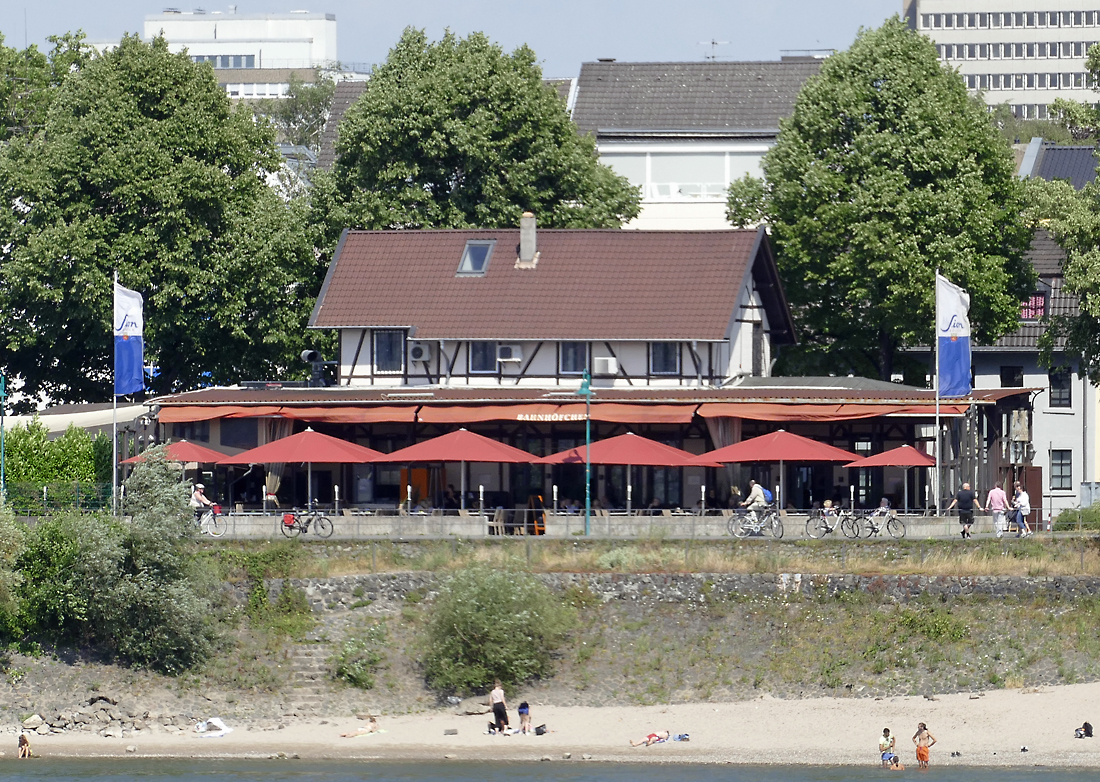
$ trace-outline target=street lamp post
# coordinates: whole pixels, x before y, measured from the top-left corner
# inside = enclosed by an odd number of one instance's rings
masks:
[[[590,372],[585,368],[581,385],[577,392],[577,394],[585,397],[585,421],[586,425],[585,434],[585,535],[590,536],[591,506],[591,462],[590,458],[591,436],[591,398],[594,393],[590,386]]]

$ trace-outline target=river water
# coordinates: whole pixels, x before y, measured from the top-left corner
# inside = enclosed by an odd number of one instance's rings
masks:
[[[583,762],[515,763],[498,762],[410,763],[332,761],[148,760],[135,758],[112,760],[65,760],[3,761],[3,782],[78,782],[83,780],[153,782],[280,782],[408,782],[859,782],[893,777],[893,773],[872,766],[868,768],[787,766],[735,766],[725,765],[590,763]],[[1060,768],[976,768],[940,766],[920,775],[924,782],[1090,782],[1098,778],[1097,771]],[[909,768],[899,776],[921,773]]]

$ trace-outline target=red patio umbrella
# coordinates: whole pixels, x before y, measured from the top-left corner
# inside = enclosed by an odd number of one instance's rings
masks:
[[[308,428],[303,432],[279,439],[233,456],[222,457],[217,463],[225,465],[238,464],[289,463],[307,463],[307,501],[312,508],[312,490],[311,471],[312,463],[370,463],[385,460],[385,454],[348,441],[326,435]]]
[[[858,458],[858,455],[830,445],[782,430],[746,440],[697,456],[695,463],[711,462],[732,463],[761,462],[780,462],[780,497],[776,499],[781,503],[784,484],[784,465],[785,461],[804,462],[816,461],[848,463]]]
[[[935,461],[933,457],[907,444],[894,449],[853,461],[846,466],[850,468],[860,468],[882,466],[905,467],[904,492],[904,509],[908,513],[908,468],[913,467],[935,467]]]
[[[688,466],[721,466],[715,462],[705,464],[695,461],[696,456],[680,449],[631,433],[592,442],[589,448],[589,463],[606,465],[679,467]],[[579,446],[539,459],[543,464],[584,464],[586,460],[585,447]],[[627,510],[630,511],[630,473],[627,469]]]
[[[191,463],[208,464],[217,463],[226,456],[222,453],[190,442],[185,440],[168,443],[163,452],[166,461],[182,463]],[[142,453],[124,460],[120,464],[133,464],[143,461],[148,453]]]
[[[383,456],[377,461],[410,463],[417,462],[457,462],[462,464],[460,497],[461,507],[465,509],[465,462],[513,463],[534,463],[539,461],[539,457],[522,450],[469,431],[465,428],[412,445]]]

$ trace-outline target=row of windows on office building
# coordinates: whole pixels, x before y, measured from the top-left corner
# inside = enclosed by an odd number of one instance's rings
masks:
[[[1029,28],[1041,27],[1056,28],[1089,27],[1100,26],[1100,11],[1041,11],[1035,12],[950,13],[920,14],[920,29],[974,29]]]
[[[225,85],[226,94],[232,98],[242,98],[285,97],[289,90],[289,83],[234,83]]]
[[[1076,41],[1070,42],[998,43],[936,44],[939,57],[944,60],[1034,59],[1080,59],[1086,57],[1090,48],[1095,45],[1096,41]]]
[[[1017,73],[1015,74],[967,74],[965,78],[968,89],[985,91],[992,90],[1055,89],[1085,89],[1094,87],[1094,82],[1087,73]]]
[[[194,63],[209,63],[216,69],[233,69],[256,68],[256,55],[194,55],[190,57]]]
[[[398,374],[405,372],[406,348],[406,335],[404,331],[392,330],[376,330],[373,335],[373,369],[376,374]],[[470,341],[468,345],[468,373],[490,375],[498,373],[501,365],[500,350],[501,343],[494,341]],[[677,342],[650,342],[649,347],[649,357],[650,373],[657,375],[679,375],[681,366],[680,359],[681,344]],[[562,374],[581,375],[589,366],[588,342],[560,342],[558,354],[558,371]]]

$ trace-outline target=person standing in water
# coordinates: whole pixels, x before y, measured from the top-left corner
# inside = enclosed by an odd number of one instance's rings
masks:
[[[916,758],[918,762],[918,767],[926,770],[929,766],[929,750],[937,741],[935,737],[929,732],[925,723],[922,722],[918,724],[917,731],[913,737],[913,741],[916,746]]]

